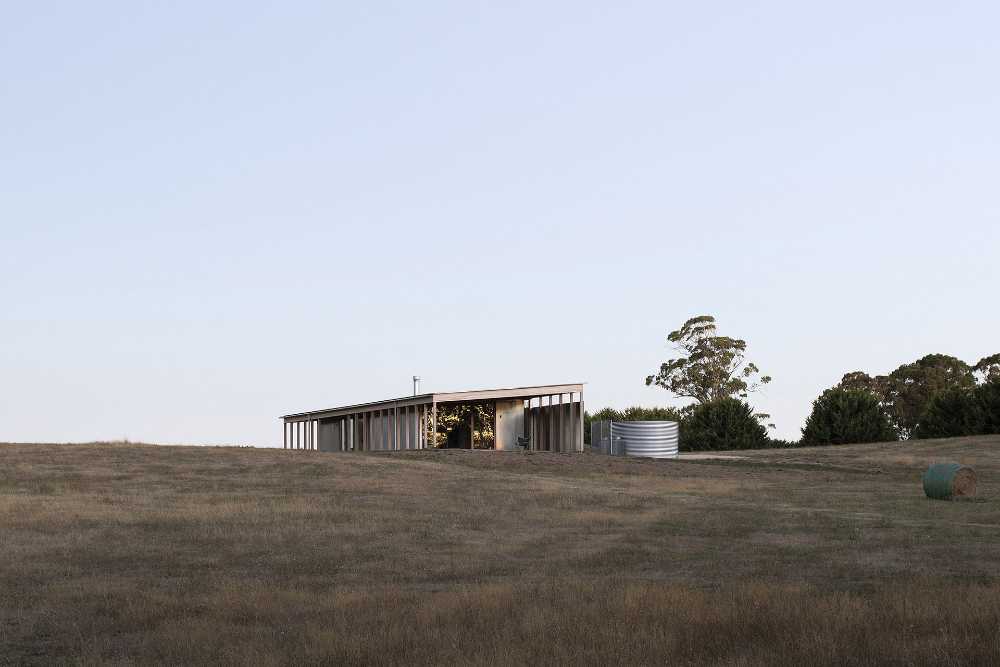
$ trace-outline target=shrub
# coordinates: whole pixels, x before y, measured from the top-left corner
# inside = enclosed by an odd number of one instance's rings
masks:
[[[813,409],[802,430],[802,445],[819,445],[876,442],[899,439],[891,424],[889,418],[876,397],[867,391],[834,388],[826,391],[813,402]]]
[[[733,398],[725,398],[696,406],[689,417],[681,423],[680,446],[681,451],[706,451],[763,448],[768,445],[768,437],[764,427],[755,416],[753,410],[746,402]]]
[[[624,413],[613,408],[608,407],[601,410],[592,415],[592,419],[598,421],[607,420],[620,421],[624,420]]]
[[[592,421],[601,421],[608,420],[621,422],[626,421],[670,421],[683,422],[687,408],[680,409],[672,407],[653,407],[649,408],[634,406],[621,411],[609,407],[592,414],[585,412],[584,421],[584,442],[590,445],[590,429]]]
[[[656,407],[648,408],[637,406],[632,406],[620,414],[620,421],[670,421],[679,422],[683,421],[685,415],[684,410],[672,407]]]
[[[975,395],[982,413],[982,420],[981,434],[1000,434],[1000,380],[992,380],[976,388]]]
[[[799,441],[792,441],[775,438],[769,438],[766,447],[770,448],[780,449],[785,448],[794,448],[802,446]]]
[[[939,392],[931,400],[912,436],[917,439],[954,437],[980,434],[985,432],[985,416],[978,388],[974,391],[952,389]]]
[[[622,413],[610,407],[606,407],[593,414],[585,411],[584,416],[584,440],[585,444],[591,444],[591,425],[593,421],[603,421],[605,420],[622,421]]]

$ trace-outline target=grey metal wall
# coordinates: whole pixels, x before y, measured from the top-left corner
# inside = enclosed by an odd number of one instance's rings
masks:
[[[594,421],[591,425],[591,438],[592,448],[596,451],[611,455],[656,458],[675,458],[679,450],[679,426],[677,422],[663,421],[642,421],[628,422]]]
[[[566,452],[583,452],[583,432],[582,415],[584,407],[581,401],[555,402],[553,397],[549,397],[548,405],[539,401],[539,405],[529,404],[524,410],[524,422],[525,434],[530,437],[531,449],[537,451]]]
[[[317,431],[318,451],[341,451],[341,424],[340,420],[334,421],[321,421],[318,422]]]

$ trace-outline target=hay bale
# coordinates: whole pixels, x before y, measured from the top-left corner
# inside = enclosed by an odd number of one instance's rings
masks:
[[[976,492],[977,480],[976,473],[972,468],[956,463],[932,464],[923,475],[923,486],[927,498],[946,500],[974,497]]]

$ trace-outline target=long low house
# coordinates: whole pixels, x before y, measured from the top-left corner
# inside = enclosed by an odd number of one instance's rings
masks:
[[[438,412],[459,406],[485,406],[492,415],[493,450],[514,450],[520,447],[536,451],[583,452],[583,383],[424,394],[286,415],[282,417],[284,429],[283,442],[285,448],[338,452],[345,451],[386,451],[424,449],[439,445],[438,428]],[[475,410],[468,410],[470,434],[475,432]],[[471,435],[467,447],[473,447]]]

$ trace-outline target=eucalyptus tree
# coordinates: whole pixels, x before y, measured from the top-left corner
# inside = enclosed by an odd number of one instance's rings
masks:
[[[744,398],[772,380],[768,375],[761,375],[757,365],[746,359],[747,342],[741,339],[719,335],[715,317],[707,315],[689,318],[679,329],[670,333],[667,338],[677,351],[679,355],[661,364],[656,374],[647,376],[645,380],[647,386],[654,385],[661,387],[682,398],[691,398],[701,404],[732,397]]]
[[[836,388],[846,390],[863,390],[874,396],[889,415],[901,437],[908,438],[917,427],[935,396],[942,392],[953,390],[962,391],[971,390],[976,384],[976,371],[980,372],[984,377],[997,373],[996,364],[1000,359],[997,355],[983,359],[975,368],[953,356],[942,354],[929,354],[911,363],[903,364],[887,375],[871,376],[861,371],[846,373]]]

